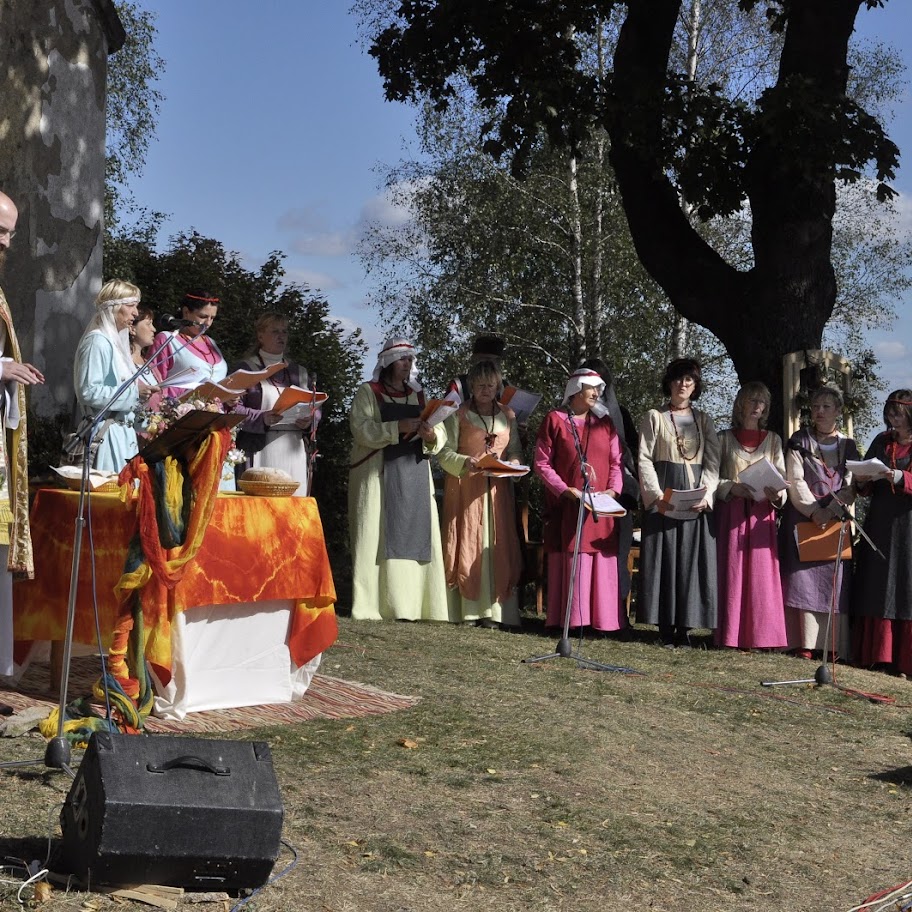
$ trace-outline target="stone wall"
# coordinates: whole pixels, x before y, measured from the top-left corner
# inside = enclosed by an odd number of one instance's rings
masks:
[[[123,45],[124,32],[110,0],[0,0],[0,188],[13,199],[19,210],[17,235],[9,251],[2,284],[10,304],[25,358],[46,374],[47,386],[35,388],[30,408],[39,415],[50,415],[72,406],[72,365],[76,344],[93,309],[93,299],[101,285],[105,146],[105,90],[108,55]]]

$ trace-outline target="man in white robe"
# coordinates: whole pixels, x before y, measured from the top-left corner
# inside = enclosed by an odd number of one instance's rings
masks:
[[[0,422],[4,431],[0,436],[0,675],[13,674],[12,573],[30,577],[34,573],[28,525],[26,429],[23,386],[44,382],[44,376],[31,365],[22,362],[9,308],[2,290],[0,288]],[[15,235],[18,213],[16,206],[8,196],[0,191],[0,276],[3,269],[6,253]],[[9,711],[8,707],[0,704],[0,712]]]

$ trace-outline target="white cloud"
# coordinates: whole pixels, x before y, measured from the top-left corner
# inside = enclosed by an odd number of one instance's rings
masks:
[[[346,284],[335,276],[326,273],[303,269],[287,269],[284,279],[289,283],[293,283],[306,285],[315,290],[325,292],[332,289],[344,288]]]
[[[310,256],[347,256],[353,252],[355,243],[355,236],[352,231],[332,232],[299,235],[292,240],[291,248],[294,252]]]
[[[883,363],[902,360],[907,359],[909,352],[909,348],[905,343],[893,340],[876,341],[873,347],[876,355]]]

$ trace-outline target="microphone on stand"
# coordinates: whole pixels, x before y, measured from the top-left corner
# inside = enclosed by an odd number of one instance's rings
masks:
[[[175,330],[186,327],[204,325],[191,320],[182,319],[170,314],[165,314],[159,318],[159,324],[162,329]]]

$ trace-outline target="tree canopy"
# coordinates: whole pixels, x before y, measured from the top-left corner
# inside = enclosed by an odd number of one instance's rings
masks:
[[[725,82],[700,83],[688,77],[674,36],[688,7],[682,0],[572,0],[562,3],[473,0],[406,0],[397,7],[372,4],[373,47],[389,99],[427,101],[441,111],[468,92],[484,112],[478,133],[488,155],[505,159],[522,176],[544,144],[582,154],[599,128],[610,137],[609,155],[638,257],[680,314],[713,332],[725,346],[741,379],[763,379],[773,390],[776,417],[781,403],[781,358],[787,351],[819,347],[836,301],[836,276],[831,259],[837,183],[872,176],[880,199],[888,199],[898,152],[873,114],[849,90],[849,41],[860,7],[880,7],[878,0],[790,0],[715,4],[735,16],[765,16],[764,43],[753,48],[755,58],[775,62],[775,75],[751,92],[735,94]],[[735,213],[749,221],[750,263],[731,263],[695,222]],[[607,44],[613,47],[613,67],[602,71],[591,60]]]

